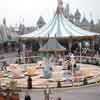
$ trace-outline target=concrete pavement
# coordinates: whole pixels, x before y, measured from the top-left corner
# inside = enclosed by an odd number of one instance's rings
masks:
[[[58,97],[61,97],[62,99],[63,100],[100,100],[100,88],[98,85],[97,87],[93,87],[83,88],[73,89],[69,90],[65,89],[54,89],[52,90],[52,94],[50,94],[50,100],[52,99],[53,100],[57,100]],[[44,97],[43,90],[39,89],[41,90],[31,90],[28,92],[32,99],[33,100],[44,100]],[[24,100],[24,97],[26,93],[26,91],[24,91],[19,94],[21,99],[19,100]]]
[[[2,59],[0,59],[0,62],[5,61],[7,61],[7,63],[15,63],[17,55],[18,55],[17,52],[8,52],[10,53],[6,53],[0,54],[0,58],[5,57]]]

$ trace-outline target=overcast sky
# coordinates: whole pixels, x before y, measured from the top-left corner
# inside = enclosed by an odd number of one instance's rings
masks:
[[[39,16],[42,15],[46,20],[47,23],[52,18],[57,6],[57,0],[0,0],[0,25],[2,22],[3,17],[5,17],[7,21],[7,25],[14,25],[15,27],[16,23],[18,26],[20,23],[24,23],[26,26],[30,25],[34,25],[36,22]],[[66,3],[69,3],[70,4],[70,8],[71,12],[75,12],[75,9],[78,8],[82,14],[82,15],[86,15],[88,19],[89,18],[93,18],[96,22],[100,17],[100,0],[63,0],[64,4],[64,7]]]

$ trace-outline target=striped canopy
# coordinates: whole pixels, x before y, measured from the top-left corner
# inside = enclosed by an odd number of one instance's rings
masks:
[[[62,0],[59,0],[58,3],[57,11],[56,12],[52,20],[42,28],[37,30],[37,31],[32,32],[32,33],[22,35],[18,38],[26,39],[31,38],[33,39],[38,38],[48,38],[49,35],[49,38],[55,38],[56,35],[56,38],[62,38],[77,37],[89,37],[98,35],[98,33],[90,32],[82,29],[78,27],[73,24],[67,19],[64,17],[63,11],[63,7]]]

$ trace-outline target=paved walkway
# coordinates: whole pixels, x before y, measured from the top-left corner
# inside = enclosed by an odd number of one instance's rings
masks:
[[[17,55],[17,52],[13,52],[13,54],[11,51],[10,53],[6,53],[0,54],[0,58],[4,57],[4,59],[0,59],[0,62],[5,61],[7,61],[9,63],[15,63]]]
[[[50,95],[50,100],[52,99],[53,100],[57,100],[58,97],[61,97],[62,99],[63,100],[100,100],[100,88],[98,85],[97,87],[93,87],[83,88],[73,89],[69,90],[65,89],[56,89],[52,90],[52,93]],[[44,95],[43,90],[30,90],[29,93],[30,97],[31,95],[32,100],[44,100]],[[24,91],[19,94],[21,99],[19,100],[24,100],[24,97],[26,93],[26,91]]]

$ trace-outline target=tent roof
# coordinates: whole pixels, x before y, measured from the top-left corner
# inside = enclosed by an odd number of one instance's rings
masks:
[[[0,36],[0,43],[11,42],[15,42],[16,41],[16,37],[6,37],[8,38]]]
[[[42,28],[41,29],[31,33],[19,36],[21,37],[19,38],[48,38],[49,35],[49,38],[55,38],[56,35],[56,38],[61,38],[76,37],[80,37],[84,36],[82,37],[89,36],[95,36],[100,34],[93,32],[91,32],[87,31],[80,28],[76,26],[67,20],[63,15],[58,15],[60,16],[57,15],[56,14],[50,23],[46,25]]]
[[[77,37],[83,37],[90,36],[88,37],[93,36],[99,35],[98,33],[90,32],[82,29],[78,27],[73,24],[67,19],[64,17],[63,10],[62,1],[60,0],[58,1],[58,5],[57,10],[53,18],[50,22],[40,29],[37,30],[31,33],[27,34],[25,34],[18,37],[23,39],[34,38],[48,38],[49,35],[49,38],[55,38],[56,35],[56,38],[62,38]]]
[[[41,51],[65,51],[67,49],[65,48],[55,39],[49,39],[47,43],[42,47],[38,50]]]

